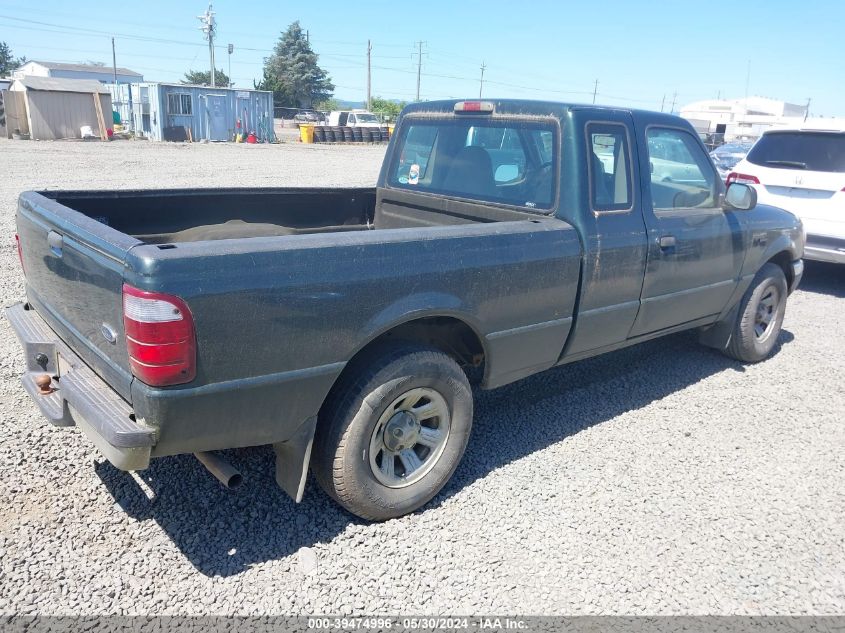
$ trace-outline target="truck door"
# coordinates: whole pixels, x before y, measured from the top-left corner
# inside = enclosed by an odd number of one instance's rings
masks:
[[[571,198],[568,204],[561,203],[560,215],[577,226],[582,237],[584,253],[582,280],[577,319],[561,362],[577,358],[579,354],[587,355],[590,351],[624,342],[637,315],[645,268],[647,245],[646,229],[642,214],[642,200],[639,188],[639,168],[631,114],[623,111],[585,109],[573,113],[574,144],[579,160],[569,173],[580,185],[581,193]]]
[[[660,330],[720,313],[733,293],[742,264],[743,252],[739,223],[732,212],[724,212],[720,205],[721,182],[699,139],[687,129],[661,124],[644,126],[637,130],[643,179],[644,214],[649,236],[648,263],[642,291],[642,304],[631,333],[632,337]]]

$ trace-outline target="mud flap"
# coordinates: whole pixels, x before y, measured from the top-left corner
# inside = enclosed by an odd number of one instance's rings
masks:
[[[704,345],[718,350],[723,351],[728,347],[736,323],[740,302],[737,302],[724,316],[724,318],[711,326],[699,332],[699,342]]]
[[[276,457],[276,482],[284,491],[298,503],[302,500],[310,461],[310,456],[318,417],[314,416],[306,421],[288,441],[273,444]]]

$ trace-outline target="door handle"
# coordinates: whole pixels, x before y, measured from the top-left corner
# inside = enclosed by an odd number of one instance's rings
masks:
[[[57,232],[50,230],[47,237],[48,245],[53,254],[59,257],[63,256],[62,255],[63,241],[63,236]]]
[[[676,247],[676,240],[674,236],[670,235],[665,235],[667,236],[662,236],[658,239],[658,243],[661,249],[667,250]]]

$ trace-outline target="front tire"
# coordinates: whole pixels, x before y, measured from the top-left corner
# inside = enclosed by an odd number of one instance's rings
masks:
[[[725,351],[730,356],[742,362],[753,363],[763,360],[769,356],[777,342],[785,312],[788,291],[786,279],[783,270],[775,264],[767,263],[758,272],[742,299],[729,345]]]
[[[437,494],[453,474],[463,454],[470,434],[473,412],[472,394],[466,375],[452,358],[434,348],[407,344],[380,350],[352,367],[350,377],[340,383],[321,412],[313,453],[312,469],[321,487],[347,510],[363,519],[379,521],[404,515],[421,507]]]

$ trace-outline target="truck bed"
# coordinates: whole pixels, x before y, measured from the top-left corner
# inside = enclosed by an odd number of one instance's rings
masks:
[[[343,189],[196,189],[108,191],[84,191],[39,192],[44,196],[143,242],[153,244],[275,236],[338,231],[365,230],[372,221],[375,203],[375,188],[347,188]]]
[[[376,188],[192,189],[108,191],[46,191],[39,194],[146,244],[167,244],[217,240],[356,231],[387,228],[398,228],[522,220],[530,219],[533,215],[512,210],[481,208],[477,205],[467,205],[469,209],[409,208],[401,203],[402,194],[391,195],[391,200],[382,200],[377,212]]]

